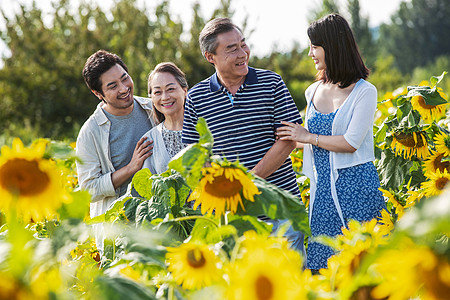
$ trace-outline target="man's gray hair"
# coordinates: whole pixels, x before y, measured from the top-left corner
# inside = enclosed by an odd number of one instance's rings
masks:
[[[217,36],[222,33],[226,33],[235,29],[239,30],[242,34],[242,32],[238,26],[232,23],[232,21],[228,18],[215,18],[207,23],[202,30],[199,36],[199,42],[201,51],[203,56],[205,57],[205,52],[210,52],[208,53],[216,54],[216,50],[218,45],[217,40]]]

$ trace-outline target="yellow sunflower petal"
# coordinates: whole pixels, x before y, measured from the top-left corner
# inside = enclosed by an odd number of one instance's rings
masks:
[[[28,222],[31,218],[35,221],[39,221],[47,217],[53,217],[62,203],[68,201],[69,197],[62,183],[60,170],[54,162],[43,158],[45,150],[45,141],[39,141],[28,148],[24,147],[20,139],[14,139],[11,149],[6,146],[2,147],[2,154],[0,158],[0,200],[0,208],[7,215],[11,213],[16,213]]]

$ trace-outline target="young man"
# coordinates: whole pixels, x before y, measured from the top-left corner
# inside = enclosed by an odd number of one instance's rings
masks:
[[[194,86],[188,93],[185,110],[185,116],[182,135],[183,142],[189,144],[198,142],[199,137],[194,127],[199,117],[205,118],[214,138],[213,153],[225,156],[230,161],[239,160],[245,167],[251,170],[257,175],[299,197],[300,195],[289,156],[296,144],[290,141],[283,141],[275,139],[275,126],[276,122],[288,120],[293,123],[302,123],[301,117],[285,84],[279,75],[271,71],[252,68],[248,66],[250,50],[240,29],[227,18],[217,18],[207,23],[200,34],[199,41],[202,53],[208,62],[214,65],[216,73]],[[303,236],[299,233],[292,233],[298,237],[291,238],[296,248],[303,249]],[[275,229],[278,225],[278,221],[271,220]]]
[[[134,88],[133,81],[124,62],[117,55],[103,50],[99,50],[88,58],[83,70],[83,77],[88,87],[101,101],[94,112],[81,128],[77,139],[76,152],[81,161],[76,163],[80,187],[89,191],[92,197],[90,208],[90,216],[94,217],[103,214],[113,201],[125,193],[133,175],[140,170],[145,159],[151,155],[152,142],[140,138],[154,126],[151,116],[152,108],[150,99],[133,96]],[[103,249],[103,242],[101,226],[96,226],[95,230],[97,247]]]

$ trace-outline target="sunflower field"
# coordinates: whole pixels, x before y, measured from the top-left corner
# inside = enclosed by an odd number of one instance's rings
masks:
[[[89,218],[90,193],[79,189],[75,167],[76,158],[72,144],[44,139],[39,139],[26,146],[17,137],[10,145],[2,146],[0,160],[0,299],[288,299],[447,299],[450,294],[450,183],[450,112],[446,93],[439,86],[446,72],[418,85],[399,89],[380,97],[374,125],[376,164],[388,210],[383,212],[381,218],[362,223],[351,221],[340,236],[318,238],[320,242],[335,248],[335,255],[328,260],[328,267],[315,274],[303,268],[304,257],[290,247],[283,235],[290,226],[309,237],[308,213],[309,181],[302,173],[302,152],[299,148],[291,154],[303,201],[251,174],[240,164],[212,155],[213,138],[203,119],[197,125],[200,141],[179,153],[169,164],[170,170],[158,176],[142,169],[133,177],[132,186],[140,196],[133,196],[131,186],[126,195],[120,198],[101,216]],[[288,221],[271,235],[271,226],[257,218],[262,215]],[[94,241],[94,228],[100,228],[104,231],[104,248],[99,252]]]

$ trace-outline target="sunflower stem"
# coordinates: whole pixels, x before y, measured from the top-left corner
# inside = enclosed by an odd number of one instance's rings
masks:
[[[220,225],[219,225],[215,222],[209,218],[202,216],[187,216],[183,217],[179,217],[172,220],[176,222],[186,221],[184,220],[189,220],[202,219],[210,222],[216,226],[216,227],[220,227]]]
[[[168,296],[168,300],[173,300],[174,298],[174,289],[172,285],[169,285]]]

